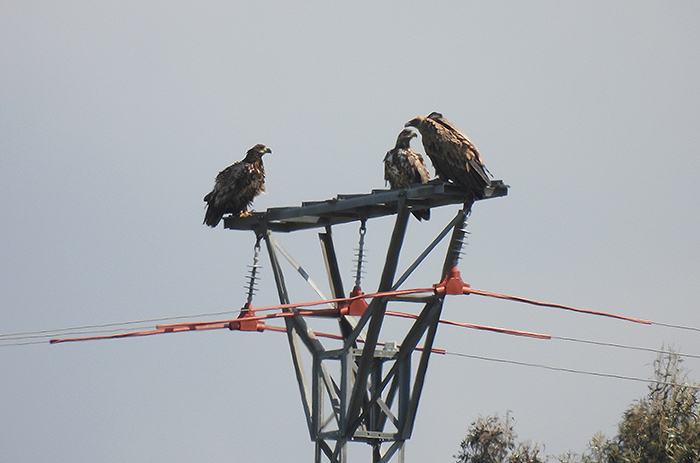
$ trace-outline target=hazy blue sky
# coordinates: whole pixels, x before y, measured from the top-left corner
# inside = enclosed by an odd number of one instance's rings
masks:
[[[383,188],[382,159],[406,120],[438,110],[472,138],[493,175],[511,185],[509,196],[477,203],[469,220],[469,247],[460,268],[464,280],[476,288],[700,328],[700,200],[700,4],[696,2],[305,2],[29,2],[6,2],[0,22],[0,334],[232,310],[246,302],[243,287],[254,241],[252,234],[202,226],[204,197],[219,170],[239,159],[257,142],[271,147],[273,154],[265,158],[268,192],[254,203],[257,210]],[[266,461],[309,462],[313,456],[284,335],[212,331],[140,338],[55,345],[0,346],[0,453],[4,462],[95,461],[191,462]],[[544,442],[548,453],[580,452],[597,430],[612,436],[624,410],[646,391],[646,384],[451,356],[433,356],[406,462],[451,461],[470,423],[480,415],[512,411],[520,438]],[[448,299],[443,318],[597,341],[655,348],[671,345],[685,353],[700,354],[700,333],[631,323],[467,296]],[[460,353],[645,378],[651,377],[654,353],[554,340],[548,342],[441,326],[435,346]],[[326,280],[315,230],[277,237],[320,284]],[[410,220],[403,267],[410,263],[458,210],[444,206],[426,224]],[[368,223],[369,267],[363,290],[375,290],[392,220],[379,218]],[[357,223],[333,230],[347,287],[351,282]],[[262,290],[253,303],[260,307],[277,302],[266,253],[262,255]],[[436,282],[441,256],[435,256],[408,284],[422,287]],[[316,298],[302,280],[288,273],[292,300]],[[364,445],[350,449],[357,461],[370,461]],[[685,364],[700,381],[700,361],[689,357]]]

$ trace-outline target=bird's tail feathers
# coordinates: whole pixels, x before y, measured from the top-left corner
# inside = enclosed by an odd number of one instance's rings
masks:
[[[205,217],[203,223],[211,227],[216,227],[221,220],[223,216],[223,212],[219,209],[210,205],[206,210]]]

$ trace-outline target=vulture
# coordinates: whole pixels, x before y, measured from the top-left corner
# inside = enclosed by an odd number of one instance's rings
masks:
[[[265,190],[264,182],[265,174],[262,158],[265,153],[271,153],[270,149],[262,144],[258,144],[248,150],[245,158],[227,167],[217,175],[213,190],[204,197],[207,207],[203,223],[211,227],[216,227],[225,213],[230,213],[236,216],[244,216],[249,214],[247,210],[257,196]]]
[[[437,175],[444,180],[450,180],[457,186],[472,193],[475,199],[483,198],[484,188],[491,184],[487,174],[487,170],[477,149],[464,133],[459,130],[439,113],[433,112],[428,117],[418,116],[406,123],[404,127],[414,127],[420,132],[426,155],[431,159]]]
[[[384,158],[384,177],[392,189],[404,189],[408,188],[413,184],[423,184],[429,181],[430,177],[421,155],[410,148],[410,140],[418,135],[410,129],[404,129],[398,135],[395,147],[387,152]],[[420,210],[412,211],[413,215],[420,220],[428,220],[430,216],[430,209]]]

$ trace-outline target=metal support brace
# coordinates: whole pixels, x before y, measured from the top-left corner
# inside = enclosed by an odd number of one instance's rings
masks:
[[[420,264],[427,256],[444,238],[454,226],[455,224],[464,222],[465,214],[463,210],[460,210],[452,220],[419,256],[399,278],[395,282],[391,289],[394,290],[398,289],[401,285]]]
[[[319,233],[319,237],[331,289],[334,298],[342,298],[346,297],[343,287],[342,279],[332,237],[331,227],[328,226],[325,233]],[[349,338],[355,325],[349,317],[345,316],[341,316],[339,323],[342,336],[346,342]]]
[[[314,432],[311,417],[311,398],[309,394],[306,377],[303,366],[301,352],[297,339],[297,334],[311,352],[319,352],[323,350],[323,347],[311,330],[307,327],[306,322],[300,317],[285,317],[285,322],[287,330],[287,335],[303,407],[309,431],[312,437]],[[274,239],[270,231],[266,231],[264,236],[278,292],[279,298],[281,304],[289,304],[289,298],[282,271],[274,243]]]
[[[372,301],[365,313],[371,317],[362,356],[359,363],[357,376],[349,402],[348,412],[342,425],[343,435],[348,436],[354,434],[355,424],[355,419],[359,414],[366,392],[368,375],[374,359],[374,352],[386,309],[386,298],[377,298]],[[379,286],[378,291],[386,291],[391,288],[398,262],[399,255],[405,234],[409,214],[406,206],[405,197],[400,197],[395,224],[386,258],[384,267]],[[358,326],[362,326],[362,321],[367,318],[363,315]]]

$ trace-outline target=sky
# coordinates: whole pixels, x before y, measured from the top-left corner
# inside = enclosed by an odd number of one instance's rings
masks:
[[[29,2],[6,2],[0,16],[0,330],[0,453],[4,462],[94,461],[312,461],[313,455],[284,334],[214,331],[48,345],[48,338],[30,332],[239,310],[245,301],[246,275],[253,256],[253,233],[202,226],[205,196],[219,170],[238,160],[257,142],[273,150],[265,159],[268,190],[254,204],[256,211],[384,188],[381,160],[408,119],[438,110],[471,138],[493,175],[511,186],[508,196],[477,202],[468,221],[469,242],[459,271],[474,288],[688,327],[700,328],[700,246],[700,156],[700,5],[696,2],[393,2]],[[412,437],[406,446],[406,462],[452,461],[470,424],[480,416],[510,412],[520,439],[544,443],[546,453],[582,452],[596,431],[612,437],[626,408],[647,392],[647,383],[450,355],[433,355]],[[685,354],[700,355],[699,332],[659,325],[645,325],[472,296],[449,297],[442,318],[653,350],[671,346]],[[547,341],[441,326],[434,345],[454,353],[646,379],[653,374],[654,352],[554,339]],[[434,209],[430,222],[410,221],[400,269],[408,266],[457,212],[457,205]],[[315,230],[275,236],[327,292],[327,282]],[[393,218],[368,221],[365,293],[376,289]],[[352,282],[358,223],[333,228],[346,287]],[[408,288],[436,284],[445,248],[439,248],[407,282]],[[253,306],[262,307],[278,302],[267,254],[262,252],[260,289]],[[289,265],[285,271],[293,301],[317,299]],[[389,320],[381,340],[397,340],[408,325]],[[367,445],[351,444],[351,461],[370,461]],[[684,358],[691,380],[700,381],[700,360]],[[152,322],[110,328],[153,327]]]

